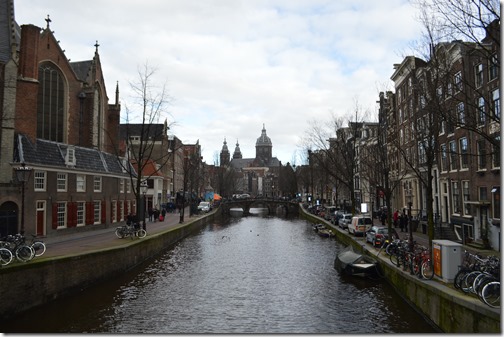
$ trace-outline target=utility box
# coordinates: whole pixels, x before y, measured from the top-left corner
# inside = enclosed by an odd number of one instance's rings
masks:
[[[463,245],[449,240],[433,240],[432,243],[433,260],[434,274],[439,277],[445,282],[448,283],[453,281],[463,260],[462,246]]]

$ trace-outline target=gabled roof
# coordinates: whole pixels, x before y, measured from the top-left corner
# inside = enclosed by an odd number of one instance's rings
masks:
[[[93,61],[91,60],[86,60],[88,61],[70,62],[70,65],[74,71],[78,79],[82,81],[86,81],[88,73],[91,68]]]

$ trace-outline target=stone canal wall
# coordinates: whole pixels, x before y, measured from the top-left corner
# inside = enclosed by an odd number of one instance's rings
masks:
[[[38,306],[65,295],[83,290],[90,286],[114,277],[161,253],[192,233],[198,230],[218,216],[220,212],[214,212],[209,215],[160,233],[149,235],[149,239],[135,240],[119,247],[104,249],[79,255],[58,257],[47,259],[35,259],[25,264],[18,263],[4,268],[0,271],[0,318],[5,319],[15,314]]]
[[[500,310],[490,308],[478,299],[465,294],[444,283],[436,277],[432,280],[422,280],[403,271],[392,264],[384,252],[377,258],[384,276],[397,292],[419,312],[442,331],[448,333],[501,333],[501,319]],[[354,250],[376,258],[377,251],[361,239],[357,239],[328,222],[322,221],[326,226],[332,228],[338,241],[346,245],[352,245]],[[310,222],[315,223],[322,223],[321,219],[300,209],[300,216]]]

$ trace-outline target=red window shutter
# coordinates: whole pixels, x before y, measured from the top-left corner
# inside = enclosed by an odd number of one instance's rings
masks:
[[[57,210],[57,206],[58,206],[57,202],[53,202],[52,207],[52,227],[53,229],[57,229],[58,225]]]
[[[120,220],[120,209],[121,209],[120,205],[121,201],[119,200],[117,200],[116,205],[117,206],[116,209],[116,217],[119,222]]]

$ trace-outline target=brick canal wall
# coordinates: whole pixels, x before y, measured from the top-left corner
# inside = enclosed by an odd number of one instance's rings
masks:
[[[0,271],[0,317],[6,319],[15,314],[38,306],[65,295],[82,290],[128,271],[143,262],[165,251],[184,238],[200,229],[216,217],[220,216],[220,212],[213,212],[207,216],[195,220],[187,224],[157,234],[149,235],[147,239],[134,240],[120,247],[110,248],[75,256],[59,257],[43,260],[35,259],[28,263],[24,264],[19,263],[6,267]]]
[[[421,314],[430,321],[442,331],[448,333],[501,333],[501,314],[500,310],[488,307],[478,299],[463,293],[445,284],[436,278],[430,281],[422,280],[403,271],[392,264],[386,254],[382,252],[379,257],[378,261],[385,278],[395,288],[397,292]],[[346,245],[352,245],[354,250],[376,258],[376,251],[372,254],[370,250],[371,246],[365,244],[364,240],[358,240],[329,223],[300,209],[300,216],[310,222],[315,223],[323,223],[328,227],[333,228],[338,241]]]

